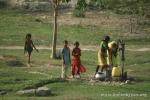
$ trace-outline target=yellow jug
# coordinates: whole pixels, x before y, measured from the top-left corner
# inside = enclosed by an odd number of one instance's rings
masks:
[[[119,67],[113,67],[112,72],[112,77],[120,77],[121,75],[121,68]]]

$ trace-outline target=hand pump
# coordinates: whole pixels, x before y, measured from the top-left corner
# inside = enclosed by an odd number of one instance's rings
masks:
[[[121,73],[122,71],[121,77],[123,81],[124,79],[124,75],[125,77],[124,73],[124,69],[125,57],[125,42],[123,40],[119,40],[120,44],[120,48],[119,49],[120,53],[121,65]]]

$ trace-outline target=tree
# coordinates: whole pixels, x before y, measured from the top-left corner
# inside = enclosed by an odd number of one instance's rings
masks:
[[[52,5],[54,9],[54,21],[53,32],[52,45],[52,49],[51,58],[54,58],[52,59],[56,58],[56,48],[57,34],[57,17],[58,9],[59,1],[57,0],[49,0]]]
[[[49,0],[49,1],[53,7],[54,11],[54,23],[53,30],[52,45],[52,49],[51,58],[54,59],[56,58],[56,50],[57,36],[57,23],[58,9],[59,5],[61,2],[65,2],[67,3],[72,0]],[[85,0],[78,0],[78,5],[77,3],[78,8],[84,12],[84,9],[86,6]]]
[[[67,3],[71,0],[50,0],[48,1],[52,4],[54,11],[54,22],[53,31],[52,44],[52,49],[51,58],[54,59],[56,58],[56,49],[57,35],[57,21],[58,11],[58,7],[60,2],[67,2]]]

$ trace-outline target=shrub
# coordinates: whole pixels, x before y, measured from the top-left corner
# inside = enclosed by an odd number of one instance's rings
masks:
[[[7,5],[8,4],[4,1],[0,1],[0,8],[5,8]]]
[[[79,17],[85,17],[86,5],[87,7],[86,1],[84,0],[78,0],[77,4],[73,13],[74,16]]]

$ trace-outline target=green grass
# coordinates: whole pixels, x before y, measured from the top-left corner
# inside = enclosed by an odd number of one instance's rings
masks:
[[[12,50],[0,49],[0,90],[4,90],[8,92],[5,96],[0,96],[0,100],[62,100],[100,100],[98,99],[107,100],[125,100],[129,99],[136,100],[148,100],[150,93],[149,89],[150,85],[149,73],[150,69],[149,67],[150,65],[150,51],[126,51],[126,56],[125,69],[128,73],[128,77],[133,77],[135,80],[133,84],[121,85],[115,85],[109,84],[107,85],[99,83],[93,85],[86,80],[77,79],[70,81],[66,81],[59,79],[61,72],[61,60],[56,60],[50,59],[50,55],[51,51],[47,50],[40,50],[39,53],[33,51],[32,58],[32,67],[27,67],[27,57],[23,54],[23,50]],[[39,17],[40,13],[33,13],[23,12],[15,10],[0,9],[0,46],[19,46],[24,45],[25,34],[29,32],[33,34],[33,39],[36,45],[41,45],[48,46],[51,44],[52,34],[52,24],[47,22],[40,23],[35,21]],[[58,37],[57,44],[61,46],[63,40],[67,39],[71,45],[77,40],[82,44],[81,47],[84,46],[98,45],[104,35],[110,35],[114,39],[122,38],[126,40],[127,48],[142,48],[149,47],[150,39],[150,34],[121,34],[124,33],[128,33],[128,29],[117,27],[112,26],[106,27],[102,26],[100,27],[88,26],[84,27],[79,25],[62,25],[58,27]],[[87,78],[91,77],[95,73],[95,69],[97,64],[97,52],[93,51],[82,51],[82,55],[81,59],[82,63],[87,69],[86,73],[82,74],[82,78]],[[49,87],[54,95],[49,97],[23,96],[19,96],[14,93],[19,90],[30,88],[36,88],[40,86],[45,86]],[[122,93],[135,94],[147,94],[147,97],[139,96],[135,96],[130,97],[124,96],[101,96],[101,94],[107,94],[105,93],[116,94]],[[16,61],[20,63],[18,65],[14,65],[11,63],[17,62]],[[49,13],[41,13],[46,15]]]
[[[49,23],[50,20],[47,20],[42,23],[43,22],[37,22],[36,20],[41,14],[44,15],[44,14],[47,15],[49,14],[47,12],[43,13],[35,13],[23,12],[16,10],[14,10],[0,9],[0,34],[0,44],[1,46],[14,45],[24,45],[24,43],[25,35],[28,33],[32,33],[35,44],[40,45],[44,45],[49,46],[51,43],[52,39],[52,35],[53,27],[52,23]],[[58,28],[58,36],[57,43],[58,45],[62,45],[62,41],[66,39],[72,44],[76,41],[80,41],[81,44],[86,45],[98,45],[104,35],[109,35],[113,38],[111,39],[116,39],[121,38],[126,40],[127,44],[143,44],[141,43],[148,44],[150,41],[150,35],[141,33],[140,35],[132,34],[122,34],[124,33],[128,33],[128,29],[119,27],[111,26],[100,26],[102,27],[94,26],[89,26],[71,25],[59,25]],[[141,40],[143,41],[138,41]]]
[[[53,99],[60,100],[60,99],[65,100],[77,100],[75,99],[84,100],[96,100],[100,98],[107,100],[126,99],[141,100],[145,100],[149,98],[150,91],[149,90],[149,81],[150,83],[149,74],[150,69],[149,66],[149,61],[150,57],[148,55],[150,54],[147,50],[147,52],[128,52],[126,55],[126,64],[125,68],[128,72],[128,76],[130,77],[134,77],[136,81],[132,84],[126,85],[119,86],[121,85],[115,85],[107,84],[109,85],[99,84],[91,85],[88,81],[84,81],[79,79],[76,79],[72,81],[65,81],[58,79],[60,77],[61,71],[61,60],[51,60],[49,57],[50,51],[46,50],[41,50],[42,53],[39,53],[33,52],[32,61],[32,67],[28,67],[25,65],[21,65],[17,67],[8,65],[7,62],[13,59],[8,59],[9,57],[11,58],[15,58],[24,64],[27,62],[25,57],[22,52],[22,50],[0,50],[0,55],[3,55],[8,58],[4,60],[0,60],[0,90],[5,90],[9,93],[1,98],[4,98],[1,100],[19,100],[17,99],[25,100],[29,99],[36,100],[49,100]],[[51,90],[55,95],[51,97],[29,97],[23,96],[25,97],[17,96],[15,93],[16,91],[27,88],[35,88],[44,85],[45,85],[51,89]],[[87,67],[87,72],[83,74],[82,75],[83,78],[87,78],[92,75],[93,75],[97,64],[97,52],[85,51],[84,52],[83,50],[81,59],[83,64]],[[101,96],[101,94],[120,94],[118,93],[139,94],[147,94],[147,97],[142,97],[144,96],[139,97],[135,96],[136,97],[131,97],[123,96],[125,97],[117,96]],[[54,67],[46,66],[48,64],[54,65]],[[34,72],[41,72],[39,73],[32,73]],[[144,55],[145,59],[141,59],[143,58]],[[44,73],[45,74],[40,74],[40,73]]]

